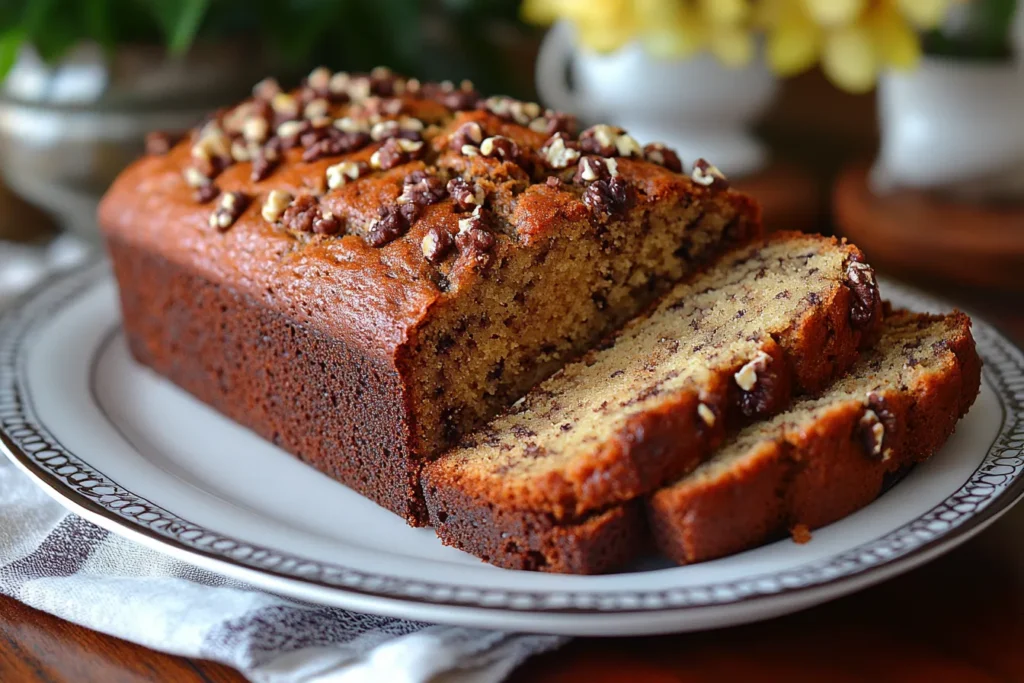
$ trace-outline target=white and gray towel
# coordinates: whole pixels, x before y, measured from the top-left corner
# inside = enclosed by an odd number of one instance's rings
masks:
[[[427,682],[438,678],[451,683],[496,683],[528,657],[560,646],[566,638],[433,625],[318,606],[275,596],[162,555],[103,530],[63,509],[6,460],[0,457],[0,592],[31,606],[89,628],[168,653],[215,660],[237,668],[251,680],[268,683],[361,682],[384,683]],[[0,247],[0,302],[36,281],[49,271],[78,261],[85,250],[72,240],[61,240],[48,251]]]

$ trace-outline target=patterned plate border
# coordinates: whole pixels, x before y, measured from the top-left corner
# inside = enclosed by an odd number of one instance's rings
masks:
[[[725,605],[798,592],[859,575],[967,533],[1011,506],[1024,492],[1024,353],[991,326],[975,318],[974,332],[986,377],[995,390],[1004,414],[1000,432],[980,465],[961,488],[925,514],[886,535],[829,558],[781,572],[718,583],[656,591],[604,592],[538,592],[475,588],[368,573],[284,553],[225,536],[195,524],[128,491],[65,448],[36,416],[25,376],[25,346],[39,326],[86,291],[110,278],[108,266],[100,261],[74,270],[29,293],[0,319],[0,443],[7,455],[72,503],[176,549],[279,577],[374,597],[453,607],[472,607],[557,614],[649,612]],[[942,302],[889,282],[885,292],[902,306],[938,311],[949,307]]]

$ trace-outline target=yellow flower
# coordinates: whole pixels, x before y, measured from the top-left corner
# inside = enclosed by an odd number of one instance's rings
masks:
[[[935,27],[943,18],[954,0],[764,0],[756,20],[767,32],[767,59],[773,70],[782,75],[791,75],[807,69],[819,61],[825,74],[839,87],[852,92],[864,92],[872,88],[882,68],[909,69],[915,67],[921,55],[920,39],[916,30]]]
[[[709,50],[725,64],[734,65],[747,64],[754,54],[754,39],[750,32],[751,0],[525,0],[522,7],[522,17],[532,23],[547,24],[559,19],[567,20],[575,26],[580,42],[588,48],[601,52],[617,50],[633,39],[639,40],[652,55],[668,58],[686,58],[702,50]]]
[[[727,65],[740,66],[749,62],[756,52],[755,30],[765,32],[766,59],[773,70],[786,77],[820,64],[825,73],[838,87],[855,92],[869,91],[883,68],[909,69],[917,65],[921,52],[919,30],[934,28],[942,21],[953,3],[966,0],[524,0],[522,11],[525,20],[543,25],[562,18],[575,26],[581,44],[600,52],[614,51],[637,39],[653,55],[668,58],[684,58],[706,49]]]

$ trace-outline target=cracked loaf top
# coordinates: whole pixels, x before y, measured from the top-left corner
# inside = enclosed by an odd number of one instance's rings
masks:
[[[579,132],[573,117],[505,97],[484,98],[468,83],[421,83],[380,68],[359,76],[318,68],[294,91],[284,91],[272,79],[258,83],[247,101],[217,112],[180,140],[158,133],[147,139],[147,155],[121,174],[100,205],[100,222],[108,238],[154,251],[217,282],[228,282],[251,295],[327,332],[393,353],[438,302],[473,291],[481,280],[501,277],[501,264],[523,252],[539,263],[555,242],[583,234],[602,235],[609,223],[648,214],[665,201],[680,207],[702,205],[699,215],[724,211],[726,220],[757,224],[756,209],[750,201],[729,189],[725,177],[712,165],[699,159],[687,173],[677,154],[657,143],[643,146],[619,128],[598,125]],[[660,283],[640,283],[657,290]]]

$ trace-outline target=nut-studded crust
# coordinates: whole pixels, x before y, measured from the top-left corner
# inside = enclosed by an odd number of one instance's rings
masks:
[[[753,417],[773,414],[787,407],[794,390],[818,391],[854,363],[860,347],[873,341],[882,314],[880,299],[873,302],[874,324],[857,326],[850,323],[855,300],[846,281],[839,280],[785,329],[778,330],[761,347],[767,361],[754,391],[745,395],[758,405],[746,405],[733,378],[740,366],[725,368],[698,394],[687,390],[664,400],[655,408],[638,414],[606,442],[596,443],[585,465],[575,461],[570,469],[533,478],[510,494],[507,485],[496,487],[495,477],[478,475],[472,468],[472,445],[457,458],[452,453],[427,466],[424,473],[424,492],[431,521],[442,541],[505,567],[532,568],[553,572],[610,571],[631,555],[612,547],[627,535],[638,548],[645,536],[644,525],[638,524],[626,535],[617,527],[614,534],[593,523],[623,501],[631,501],[688,472],[705,460],[723,439],[728,426],[741,424]],[[849,264],[862,261],[858,249],[831,239],[784,233],[772,236],[767,243],[792,243],[794,249],[843,250]],[[700,404],[716,417],[709,424],[701,417]],[[596,565],[593,557],[605,558],[606,564]],[[758,253],[755,244],[743,252]],[[629,324],[644,325],[643,317]],[[486,441],[487,427],[478,438]],[[563,541],[575,538],[575,547]],[[544,384],[534,392],[547,390]]]
[[[149,154],[122,173],[102,201],[98,214],[119,283],[127,337],[136,358],[238,421],[417,525],[426,521],[418,480],[421,461],[437,453],[439,438],[459,435],[439,418],[425,419],[427,397],[414,395],[413,375],[425,364],[418,354],[427,328],[462,302],[475,302],[486,284],[502,288],[501,264],[510,259],[539,263],[561,243],[599,242],[612,218],[591,212],[581,199],[585,188],[570,181],[576,167],[548,168],[539,151],[555,131],[571,131],[572,118],[506,99],[485,100],[469,87],[413,83],[381,69],[362,77],[317,72],[297,91],[282,94],[272,82],[260,84],[253,99],[217,115],[175,145],[168,136],[152,136]],[[730,216],[689,269],[731,244],[741,243],[760,232],[758,209],[750,199],[734,191],[708,189],[661,165],[636,156],[618,158],[617,171],[632,191],[629,218],[700,207],[699,220]],[[469,122],[478,123],[493,141],[468,155],[450,146],[459,128]],[[669,284],[652,277],[650,297],[616,309],[606,324],[613,327]],[[472,181],[457,201],[446,186],[414,175],[422,172]],[[542,368],[547,373],[600,337],[581,339]],[[479,185],[484,217],[459,234]],[[536,287],[558,291],[560,282],[539,278]],[[687,244],[674,244],[680,251],[679,263],[689,256]],[[517,321],[528,312],[511,308],[508,319]],[[546,183],[548,177],[561,179],[558,189]]]
[[[648,508],[650,527],[660,551],[678,563],[693,563],[733,554],[781,536],[788,529],[814,529],[836,521],[873,501],[881,491],[885,475],[930,457],[950,436],[958,419],[967,412],[979,392],[981,360],[976,353],[968,316],[958,312],[947,317],[897,313],[887,320],[886,327],[942,324],[946,331],[937,368],[908,386],[891,386],[870,396],[840,399],[815,412],[812,419],[784,425],[779,435],[757,441],[730,467],[716,476],[701,477],[698,472],[649,496]],[[873,442],[866,443],[864,430],[881,412],[884,429],[884,457],[877,457]],[[855,367],[851,376],[869,382],[870,355]]]

